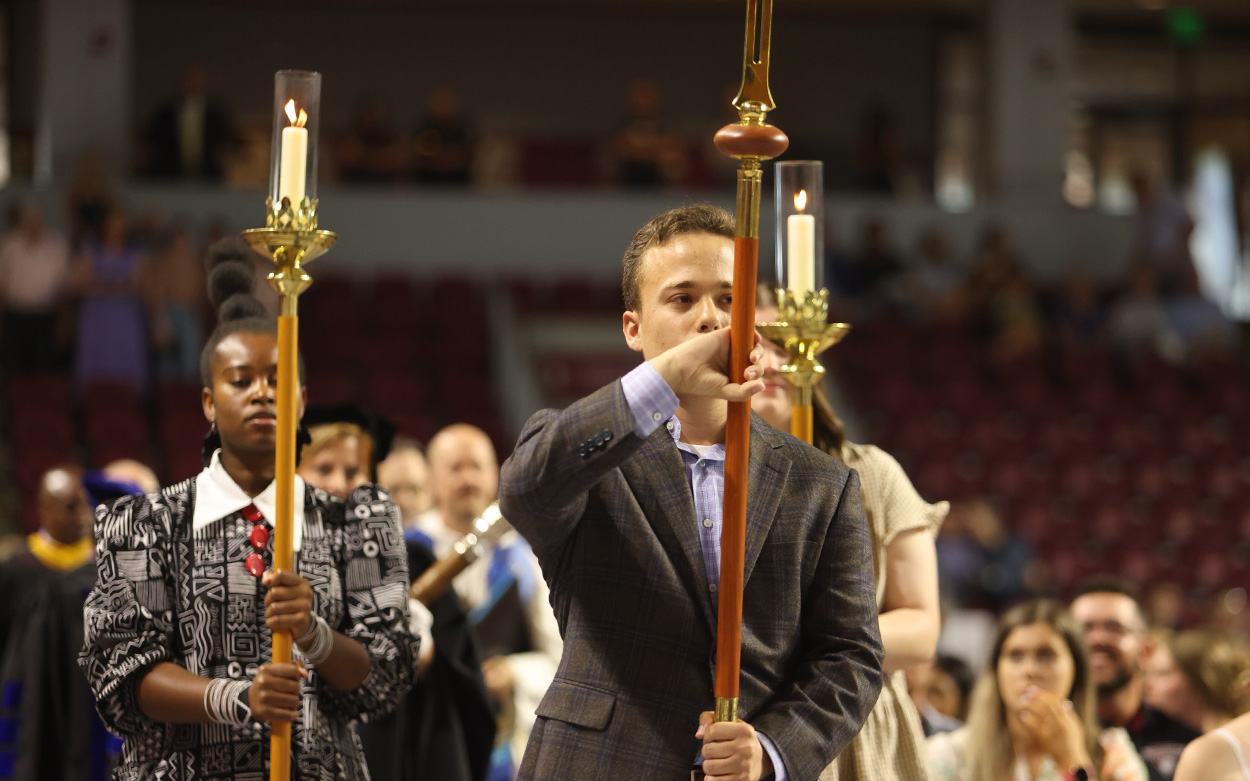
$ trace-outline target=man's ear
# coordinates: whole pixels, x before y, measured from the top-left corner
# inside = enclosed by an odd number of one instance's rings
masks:
[[[639,352],[643,352],[643,345],[640,331],[641,331],[640,317],[636,311],[628,310],[623,313],[622,322],[622,330],[629,349]]]
[[[204,415],[207,420],[211,423],[215,423],[216,414],[215,405],[211,390],[207,388],[203,388],[201,402]]]

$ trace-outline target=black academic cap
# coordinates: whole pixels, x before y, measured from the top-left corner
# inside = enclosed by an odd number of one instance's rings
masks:
[[[336,423],[350,423],[359,427],[373,439],[373,445],[371,471],[376,469],[376,465],[387,457],[398,428],[395,423],[365,407],[354,403],[336,403],[334,404],[315,404],[307,406],[302,421],[302,427],[306,429],[321,425]]]

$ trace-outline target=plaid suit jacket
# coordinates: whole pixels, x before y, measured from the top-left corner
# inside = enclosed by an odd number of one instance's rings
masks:
[[[529,540],[541,563],[564,640],[564,652],[555,678],[543,701],[518,776],[524,779],[629,779],[686,779],[702,744],[694,736],[699,713],[713,707],[716,613],[703,563],[691,488],[671,434],[662,426],[644,440],[633,433],[634,423],[618,380],[561,411],[545,410],[532,416],[501,473],[500,501],[503,514]],[[879,696],[882,658],[869,540],[857,475],[840,462],[752,416],[739,716],[775,742],[791,780],[815,779],[857,733]],[[578,448],[603,431],[613,432],[605,444],[582,457]]]

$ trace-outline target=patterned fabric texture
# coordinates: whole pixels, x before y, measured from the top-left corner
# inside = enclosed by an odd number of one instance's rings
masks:
[[[546,409],[531,418],[501,473],[500,502],[505,516],[530,542],[542,565],[565,642],[558,672],[543,701],[518,774],[521,779],[687,779],[701,743],[694,737],[699,713],[713,708],[716,608],[705,567],[693,497],[678,448],[664,426],[641,438],[618,381],[558,412]],[[834,459],[752,417],[739,716],[774,741],[791,781],[811,781],[853,739],[876,701],[881,685],[881,652],[871,571],[870,545],[855,473]],[[604,446],[582,456],[578,446],[608,429]]]
[[[929,777],[925,740],[918,713],[908,693],[903,671],[886,676],[880,698],[858,736],[820,776],[820,781],[892,779],[896,781],[923,781]],[[949,510],[949,502],[930,504],[920,497],[900,465],[893,457],[876,447],[848,442],[844,449],[845,463],[860,474],[863,502],[871,533],[878,610],[884,610],[886,582],[885,549],[901,533],[915,529],[927,529],[935,538]]]
[[[149,719],[139,708],[136,688],[147,670],[158,662],[174,662],[198,676],[249,680],[271,653],[271,635],[264,623],[264,586],[244,568],[252,524],[236,512],[193,532],[194,479],[150,495],[124,498],[96,512],[98,579],[85,608],[86,641],[79,663],[88,678],[106,726],[124,738],[122,762],[113,775],[114,781],[211,781],[217,779],[263,780],[268,777],[269,725],[256,724],[243,730],[216,724],[166,724]],[[295,565],[314,591],[314,611],[339,631],[364,645],[371,657],[370,673],[358,688],[345,692],[332,690],[309,662],[310,677],[301,682],[301,715],[292,725],[292,777],[303,781],[369,777],[351,721],[391,711],[411,686],[418,640],[407,629],[407,561],[398,514],[385,492],[368,484],[353,492],[346,503],[310,486],[306,492],[304,537]],[[272,562],[272,532],[265,561]]]

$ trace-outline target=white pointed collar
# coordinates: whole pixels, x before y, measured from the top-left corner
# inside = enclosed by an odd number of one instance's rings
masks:
[[[216,450],[213,455],[210,464],[196,478],[196,496],[192,522],[193,530],[198,531],[209,524],[241,510],[249,505],[254,505],[271,524],[276,516],[276,485],[273,481],[257,496],[249,497],[226,472],[220,461],[221,450]],[[300,550],[304,525],[305,483],[297,474],[294,478],[293,549]]]

